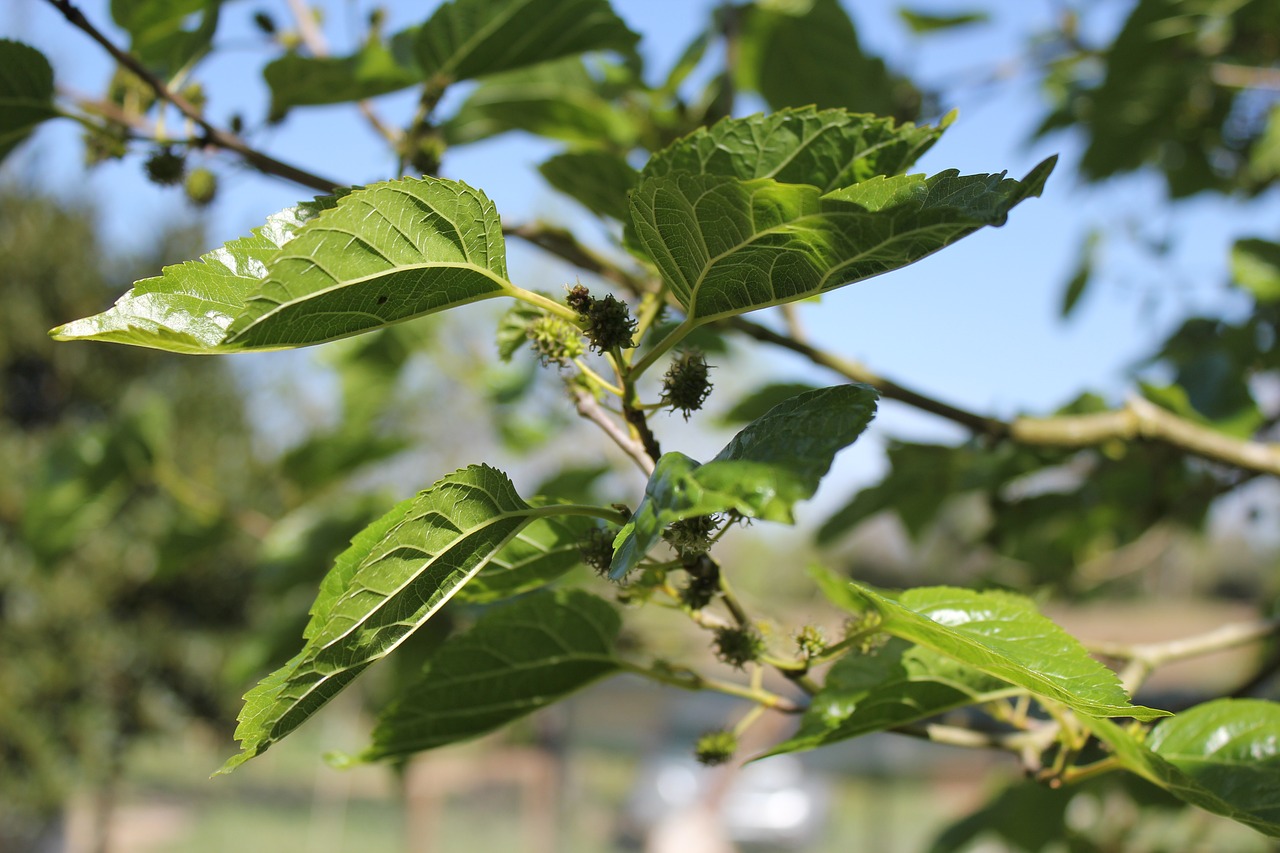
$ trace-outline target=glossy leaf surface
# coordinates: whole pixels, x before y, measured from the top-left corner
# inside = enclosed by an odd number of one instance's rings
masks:
[[[678,520],[730,510],[748,517],[791,523],[794,503],[812,497],[838,451],[855,441],[874,417],[877,393],[868,386],[852,384],[814,390],[784,401],[743,429],[709,462],[703,466],[681,453],[663,454],[646,486],[645,497],[616,539],[611,575],[616,578],[628,573],[660,539],[664,527]]]
[[[236,733],[243,752],[229,760],[220,772],[227,772],[277,742],[310,717],[373,662],[385,656],[438,611],[466,583],[490,562],[532,519],[534,510],[520,498],[505,475],[486,466],[472,466],[447,476],[416,497],[407,500],[360,533],[324,579],[304,635],[307,644],[299,654],[247,694]]]
[[[1079,642],[1037,611],[1029,598],[1001,592],[979,592],[949,587],[925,587],[908,590],[896,601],[856,584],[847,585],[821,574],[818,579],[832,601],[854,612],[872,611],[880,615],[882,631],[945,655],[976,670],[1024,688],[1039,696],[1061,703],[1088,717],[1132,717],[1146,721],[1167,713],[1131,704],[1116,675],[1091,657]]]
[[[224,341],[229,327],[267,275],[267,263],[279,249],[323,209],[333,204],[332,198],[326,197],[275,213],[249,237],[234,240],[196,260],[164,268],[160,276],[139,281],[106,312],[56,327],[50,334],[58,340],[85,340],[106,341],[185,353],[202,354],[225,351]]]
[[[1088,728],[1109,747],[1127,770],[1150,781],[1184,801],[1245,824],[1267,835],[1280,836],[1280,804],[1277,799],[1276,753],[1280,727],[1274,704],[1257,700],[1218,700],[1196,707],[1158,725],[1146,744],[1109,720],[1093,719],[1084,721]],[[1166,734],[1161,732],[1167,725],[1175,723]]]
[[[383,714],[374,733],[374,743],[363,757],[371,760],[399,757],[479,736],[559,700],[589,684],[618,670],[613,648],[621,623],[613,606],[581,589],[538,592],[500,609],[489,611],[467,632],[450,638],[431,658],[420,680]]]
[[[914,722],[957,708],[986,701],[1008,692],[1010,687],[1007,683],[959,663],[935,651],[896,638],[868,655],[849,654],[839,659],[829,672],[821,689],[804,715],[796,735],[771,750],[770,754],[805,750]]]

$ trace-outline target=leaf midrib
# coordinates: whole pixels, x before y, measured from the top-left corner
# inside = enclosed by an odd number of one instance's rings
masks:
[[[452,76],[461,60],[475,51],[477,46],[493,35],[498,30],[515,17],[519,10],[529,5],[533,0],[517,0],[506,6],[507,14],[494,16],[489,23],[481,27],[471,39],[466,40],[456,49],[452,52],[448,62],[435,72],[442,75]],[[452,3],[448,8],[452,14],[456,9],[456,5]]]

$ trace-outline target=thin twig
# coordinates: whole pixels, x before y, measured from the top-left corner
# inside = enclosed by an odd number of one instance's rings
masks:
[[[591,421],[601,428],[609,438],[637,463],[646,476],[651,475],[654,469],[654,460],[647,454],[643,445],[631,437],[599,404],[591,394],[584,389],[575,389],[573,394],[576,409],[581,416]]]
[[[250,165],[262,173],[276,176],[324,193],[329,193],[344,185],[276,159],[250,146],[240,137],[214,125],[205,119],[201,111],[167,85],[133,56],[117,46],[92,24],[70,0],[46,0],[53,6],[74,26],[83,31],[99,44],[119,63],[135,75],[154,91],[158,98],[171,104],[202,130],[201,142],[231,151],[239,155]]]

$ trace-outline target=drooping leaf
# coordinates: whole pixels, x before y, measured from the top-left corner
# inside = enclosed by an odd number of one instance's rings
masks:
[[[405,178],[351,191],[333,208],[305,225],[285,247],[270,259],[268,275],[227,331],[226,344],[236,348],[269,348],[303,346],[340,338],[382,326],[512,292],[506,277],[505,247],[498,213],[486,195],[458,181]]]
[[[1160,723],[1145,745],[1136,736],[1107,719],[1086,719],[1081,720],[1111,751],[1127,770],[1166,790],[1183,801],[1237,821],[1269,836],[1280,836],[1280,806],[1276,798],[1278,773],[1276,758],[1280,729],[1275,704],[1258,700],[1216,700]],[[1186,717],[1165,736],[1159,730]]]
[[[921,12],[901,7],[898,11],[900,17],[915,34],[919,35],[940,32],[987,21],[989,17],[986,12],[978,11],[949,14],[934,14]]]
[[[1244,821],[1270,835],[1280,835],[1280,703],[1255,699],[1219,699],[1192,708],[1158,724],[1147,740],[1150,749],[1178,768],[1200,786],[1257,821]]]
[[[40,51],[23,43],[0,38],[0,160],[2,160],[42,122],[59,114],[53,103],[54,79],[52,67]]]
[[[822,688],[813,698],[795,735],[772,749],[769,754],[807,750],[870,733],[909,724],[957,708],[989,701],[1013,690],[1009,684],[961,664],[935,651],[896,638],[869,655],[848,654],[840,659],[828,673]]]
[[[911,82],[888,71],[883,61],[862,51],[855,26],[839,0],[808,0],[804,2],[758,2],[740,10],[739,57],[735,67],[737,89],[759,92],[773,109],[809,105],[846,108],[854,111],[911,118],[918,112],[921,96]]]
[[[482,735],[550,704],[619,669],[613,648],[621,623],[612,605],[579,589],[536,593],[484,616],[467,632],[450,638],[429,660],[420,681],[408,689],[381,717],[374,732],[374,743],[362,756],[366,761],[400,757]]]
[[[487,77],[470,94],[454,114],[440,124],[440,131],[448,145],[462,145],[511,131],[519,130],[575,144],[592,145],[609,144],[622,150],[634,146],[638,131],[635,121],[614,104],[604,82],[590,73],[580,56],[562,59]]]
[[[910,264],[987,225],[1003,225],[1010,209],[1025,199],[1039,194],[1055,160],[1040,164],[1020,182],[1000,175],[959,176],[954,170],[928,178],[917,176],[875,178],[824,195],[815,187],[763,178],[750,181],[682,172],[645,179],[631,197],[631,214],[636,236],[693,325],[813,296]]]
[[[638,38],[613,11],[607,0],[451,0],[441,5],[418,31],[416,47],[418,61],[427,77],[451,81],[469,79],[533,65],[564,56],[596,50],[633,51]]]
[[[783,183],[812,185],[825,193],[880,176],[895,176],[905,171],[938,140],[955,117],[950,113],[936,126],[899,124],[890,119],[836,109],[819,110],[807,107],[742,118],[726,119],[681,138],[653,156],[642,170],[642,178],[667,176],[680,172],[736,178],[745,181],[768,177]]]
[[[541,164],[539,170],[545,179],[555,188],[573,198],[598,215],[625,221],[628,215],[628,193],[638,184],[639,174],[621,155],[601,150],[560,153]]]
[[[1131,704],[1116,675],[1091,657],[1079,642],[1039,613],[1029,599],[1004,592],[979,592],[949,587],[930,587],[907,590],[897,602],[858,584],[835,585],[828,575],[822,588],[835,603],[858,613],[873,612],[879,615],[882,630],[951,658],[988,675],[1014,684],[1090,717],[1132,717],[1143,720],[1164,716],[1165,712]]]
[[[282,116],[291,107],[332,104],[365,99],[392,92],[423,82],[423,74],[403,57],[398,56],[385,44],[375,41],[367,44],[354,54],[342,57],[311,57],[289,54],[271,62],[263,70],[263,75],[272,93],[271,113]]]
[[[304,224],[335,203],[333,197],[323,197],[274,214],[249,237],[234,240],[196,260],[163,268],[162,275],[139,281],[107,311],[57,327],[49,333],[58,340],[87,340],[106,341],[185,353],[204,354],[223,351],[228,328],[267,275],[267,263],[283,245],[293,238]]]
[[[582,517],[538,518],[526,527],[478,574],[460,592],[458,599],[474,603],[487,603],[517,596],[546,586],[582,563],[580,544],[592,522]]]
[[[304,637],[306,644],[300,653],[247,694],[236,733],[243,751],[230,759],[219,772],[224,773],[266,750],[310,717],[372,663],[388,654],[437,612],[457,591],[488,564],[538,513],[518,496],[505,474],[486,466],[472,466],[447,476],[416,497],[400,504],[356,537],[321,584]]]
[[[222,0],[111,0],[110,8],[113,21],[131,35],[129,51],[164,79],[171,77],[193,60],[204,54],[211,46],[216,29]]]
[[[1231,271],[1235,282],[1249,292],[1260,303],[1268,303],[1280,300],[1280,243],[1254,238],[1235,241],[1231,253]]]
[[[794,503],[812,497],[837,452],[851,443],[863,432],[874,416],[877,393],[868,386],[853,384],[815,390],[784,401],[743,429],[709,462],[703,466],[681,453],[665,453],[658,461],[645,489],[645,496],[615,540],[611,576],[618,579],[630,571],[660,539],[665,526],[683,519],[730,510],[748,517],[791,523]]]

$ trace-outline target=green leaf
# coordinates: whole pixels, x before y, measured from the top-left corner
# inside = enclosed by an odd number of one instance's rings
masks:
[[[631,197],[631,212],[637,240],[658,268],[667,286],[695,325],[757,309],[811,297],[912,263],[987,225],[1003,225],[1010,209],[1026,198],[1038,195],[1056,160],[1052,158],[1039,165],[1021,182],[998,175],[959,176],[954,170],[928,178],[921,176],[878,177],[824,195],[815,187],[763,178],[749,181],[683,172],[645,179]]]
[[[450,81],[469,79],[537,64],[561,57],[590,51],[613,50],[625,53],[633,52],[638,38],[613,11],[607,0],[450,0],[439,7],[419,30],[416,43],[418,61],[427,77]]]
[[[423,75],[381,42],[370,42],[353,55],[342,57],[304,57],[291,53],[270,63],[263,70],[263,75],[271,90],[273,115],[282,115],[291,107],[331,104],[360,100],[388,93],[423,82]]]
[[[351,191],[333,208],[305,225],[283,249],[269,259],[268,275],[227,331],[226,344],[234,348],[273,348],[303,346],[332,340],[511,292],[507,276],[501,221],[493,203],[482,193],[458,181],[404,178]]]
[[[619,671],[613,648],[621,624],[617,612],[606,602],[579,589],[536,593],[482,617],[471,630],[450,638],[431,658],[420,681],[412,687],[382,715],[374,732],[374,744],[361,756],[367,760],[407,757],[414,753],[479,736],[555,702],[597,680]]]
[[[580,57],[570,57],[511,72],[487,77],[470,94],[453,116],[440,124],[440,131],[448,145],[461,145],[517,130],[581,145],[609,144],[620,149],[631,148],[635,143],[638,131],[634,120],[613,103],[604,83],[592,75]]]
[[[621,529],[615,541],[611,577],[620,578],[633,568],[659,540],[666,526],[682,519],[732,510],[744,516],[791,523],[793,504],[812,496],[839,450],[852,443],[865,429],[875,414],[876,391],[866,385],[850,384],[815,390],[786,400],[743,429],[705,466],[680,453],[666,453],[659,459],[646,486],[645,495],[629,522]]]
[[[639,174],[621,155],[601,150],[562,153],[553,157],[540,165],[539,170],[545,179],[555,188],[573,198],[598,215],[625,221],[628,215],[628,195],[638,182]]]
[[[1073,313],[1085,291],[1094,273],[1097,249],[1102,233],[1094,228],[1087,235],[1079,251],[1079,261],[1064,289],[1060,315],[1064,320]]]
[[[111,0],[111,14],[114,21],[131,36],[129,51],[163,78],[168,79],[208,51],[213,41],[222,0]]]
[[[873,611],[881,616],[881,630],[937,652],[984,673],[1029,690],[1036,695],[1065,705],[1089,717],[1131,717],[1147,721],[1167,713],[1131,704],[1116,675],[1091,657],[1080,643],[1041,614],[1029,599],[1004,592],[979,592],[949,587],[912,588],[896,602],[860,585],[851,583],[845,590],[843,606],[855,612]]]
[[[243,751],[229,760],[219,772],[224,773],[266,750],[310,717],[373,662],[385,656],[434,615],[465,584],[487,565],[539,513],[519,498],[505,474],[486,466],[472,466],[447,476],[416,497],[403,502],[356,537],[321,584],[304,637],[306,644],[300,653],[247,694],[236,733]]]
[[[987,13],[980,11],[940,15],[919,12],[904,8],[897,10],[900,17],[914,33],[918,35],[934,33],[974,24],[988,21],[989,17]]]
[[[881,115],[913,115],[919,110],[920,94],[911,82],[888,71],[881,59],[863,53],[854,24],[838,0],[780,0],[772,2],[765,1],[742,8],[738,60],[735,66],[737,89],[758,92],[773,109],[813,104]]]
[[[488,603],[524,594],[547,585],[582,563],[580,544],[592,523],[588,518],[576,517],[539,518],[524,528],[459,594],[459,600],[474,603]]]
[[[1259,303],[1268,303],[1280,300],[1280,243],[1254,238],[1237,240],[1231,252],[1231,273],[1236,283],[1252,294]]]
[[[225,351],[224,341],[229,327],[267,275],[267,262],[311,219],[335,203],[333,197],[323,197],[274,214],[250,237],[234,240],[196,260],[164,268],[160,276],[139,281],[106,312],[62,325],[49,333],[58,340],[87,340],[106,341],[184,353],[203,354]]]
[[[1148,747],[1190,777],[1197,785],[1219,797],[1237,811],[1249,815],[1249,820],[1235,814],[1230,815],[1270,835],[1280,835],[1280,732],[1280,703],[1254,699],[1221,699],[1199,705],[1159,723],[1146,741]]]
[[[1054,788],[1036,780],[1021,780],[1000,791],[991,801],[947,827],[935,838],[927,853],[955,853],[982,849],[972,844],[981,838],[994,836],[1008,842],[1007,850],[1041,853],[1047,850],[1064,849],[1058,844],[1071,834],[1067,824],[1067,812],[1073,797],[1077,796],[1077,789],[1065,787]],[[1091,846],[1081,846],[1078,853],[1102,852]]]
[[[871,733],[904,725],[957,708],[988,701],[1010,692],[1010,685],[961,664],[932,650],[896,638],[869,655],[848,654],[838,660],[828,673],[822,688],[813,698],[795,735],[772,749],[768,754],[802,751]]]
[[[0,160],[2,160],[42,122],[59,114],[53,103],[54,85],[53,70],[46,57],[38,50],[23,43],[0,38]]]
[[[737,119],[725,119],[708,128],[701,128],[654,154],[642,171],[642,178],[667,176],[680,172],[736,178],[745,181],[768,177],[783,183],[807,184],[825,193],[876,177],[898,175],[907,169],[933,145],[951,123],[955,114],[949,114],[936,126],[919,126],[838,109],[820,110],[808,107]]]
[[[1258,700],[1237,700],[1223,699],[1201,705],[1159,724],[1146,743],[1107,719],[1082,719],[1083,723],[1105,744],[1129,771],[1166,790],[1183,801],[1247,825],[1267,835],[1280,836],[1280,807],[1275,796],[1279,773],[1276,760],[1277,746],[1280,742],[1280,720],[1275,703]]]

